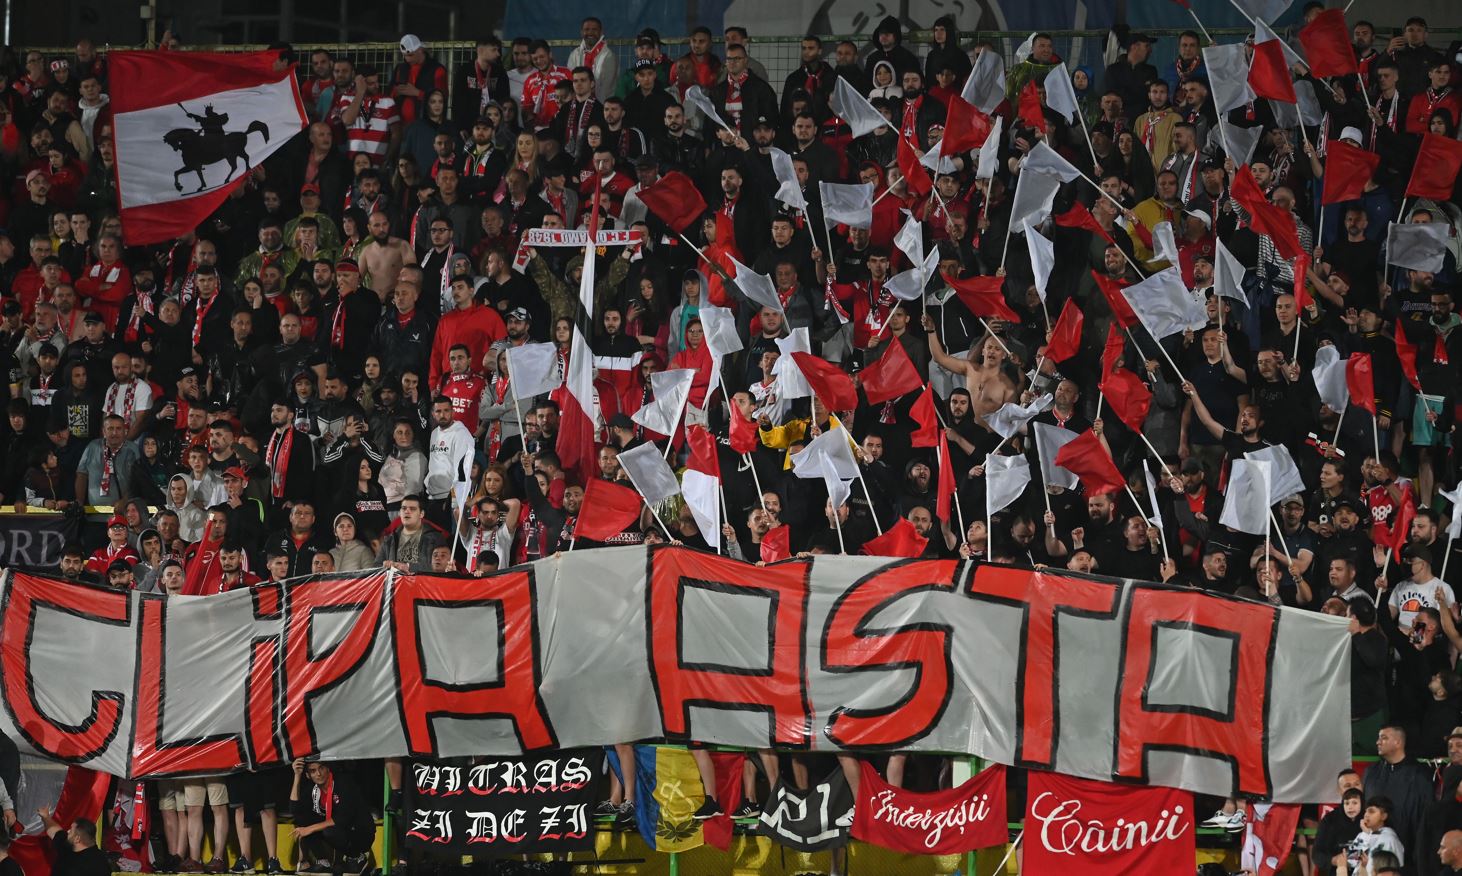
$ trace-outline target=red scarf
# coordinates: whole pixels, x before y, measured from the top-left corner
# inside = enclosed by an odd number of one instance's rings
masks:
[[[488,459],[495,459],[502,444],[502,425],[501,418],[493,421],[489,428],[487,439],[488,451]],[[492,388],[494,395],[494,403],[498,405],[503,404],[509,385],[509,380],[501,377],[497,377],[493,379]],[[468,562],[472,562],[471,557]]]
[[[316,811],[321,811],[327,821],[332,820],[333,814],[333,787],[334,781],[332,772],[327,783],[323,786],[316,784],[313,790],[314,802]]]
[[[199,343],[204,321],[209,312],[219,298],[219,294],[216,290],[214,294],[205,304],[200,302],[196,310],[195,321],[191,336],[192,345],[196,348]]]
[[[595,65],[597,58],[605,47],[605,41],[603,37],[592,47],[586,50],[583,57],[583,65],[592,71]]]
[[[331,346],[336,349],[344,349],[346,302],[346,295],[341,292],[332,321],[331,336]]]
[[[122,409],[121,416],[130,429],[135,405],[136,390],[139,382],[135,377],[126,387],[126,393]],[[107,391],[104,407],[108,412],[112,409],[118,395],[122,388],[122,384],[113,384]]]
[[[294,439],[295,428],[286,427],[282,434],[277,430],[270,440],[266,450],[266,456],[271,472],[271,496],[276,499],[283,499],[288,466]]]
[[[103,466],[101,479],[99,487],[100,493],[104,498],[110,490],[112,477],[114,473],[116,456],[120,453],[120,447],[115,451],[108,449],[104,442],[101,449],[103,460]]]
[[[152,295],[137,291],[135,295],[134,305],[124,337],[127,342],[135,342],[140,335],[143,313],[150,315],[155,315],[155,306]]]
[[[846,324],[849,320],[849,315],[842,305],[834,291],[834,283],[833,276],[829,273],[824,287],[825,300],[829,308],[835,313],[839,320],[840,324]],[[783,299],[783,305],[785,309],[786,301]]]

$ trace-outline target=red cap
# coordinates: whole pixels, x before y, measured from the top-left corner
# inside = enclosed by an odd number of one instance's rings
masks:
[[[223,474],[224,479],[233,478],[246,481],[249,479],[241,466],[233,466],[226,469]]]
[[[300,193],[303,194],[307,192],[312,192],[316,194],[320,194],[320,188],[318,184],[312,183],[306,183],[300,187]]]
[[[336,273],[360,273],[358,263],[353,259],[345,258],[338,261],[335,266]]]
[[[128,525],[126,520],[121,514],[114,514],[108,521],[107,527],[110,528],[116,526],[126,527]]]

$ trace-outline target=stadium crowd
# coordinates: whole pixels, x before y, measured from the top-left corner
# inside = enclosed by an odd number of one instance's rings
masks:
[[[1323,117],[1311,126],[1258,97],[1219,116],[1196,32],[1152,64],[1153,37],[1131,31],[1108,68],[1067,67],[1048,35],[1037,33],[1006,72],[993,174],[980,174],[976,147],[936,162],[927,187],[905,155],[936,149],[981,52],[946,15],[921,47],[885,18],[867,44],[802,39],[800,65],[782,82],[769,82],[744,29],[697,30],[679,47],[646,30],[620,59],[592,17],[564,66],[541,39],[480,40],[473,61],[449,71],[415,35],[401,38],[399,64],[380,70],[319,49],[297,59],[310,127],[260,165],[199,228],[167,246],[130,246],[118,212],[106,56],[84,39],[69,58],[29,51],[0,68],[0,164],[14,182],[0,200],[0,356],[11,394],[0,430],[0,502],[11,510],[113,508],[104,543],[67,545],[58,574],[124,588],[208,594],[299,575],[374,568],[478,574],[568,550],[592,480],[627,480],[617,456],[645,442],[668,443],[677,469],[690,453],[684,424],[658,435],[632,417],[654,401],[650,374],[693,369],[685,422],[704,425],[718,442],[726,511],[720,549],[754,563],[805,553],[857,553],[906,519],[918,553],[1156,580],[1351,618],[1354,751],[1381,757],[1364,775],[1340,774],[1346,803],[1324,818],[1307,853],[1321,872],[1355,872],[1362,850],[1378,874],[1393,853],[1408,873],[1454,872],[1462,820],[1462,683],[1453,666],[1462,641],[1449,522],[1462,318],[1454,311],[1462,201],[1405,196],[1425,133],[1457,138],[1462,52],[1434,47],[1417,17],[1389,42],[1370,22],[1352,23],[1361,75],[1316,79],[1297,63],[1294,77],[1313,86]],[[245,850],[263,811],[262,871],[279,872],[269,789],[233,776],[158,789],[173,869],[223,871],[224,858],[201,862],[205,808],[219,849],[234,822]],[[576,321],[593,325],[595,454],[561,454],[564,389],[518,399],[505,351],[528,342],[557,343],[563,371]],[[1232,463],[1273,444],[1290,451],[1305,489],[1274,497],[1274,538],[1221,525]],[[1036,229],[1053,244],[1054,270],[1039,284],[1022,229],[1009,227],[1016,183],[1037,144],[1046,144],[1090,179],[1064,183]],[[1116,492],[1045,486],[1031,431],[1041,424],[1093,435],[1128,482]],[[1122,314],[1120,289],[1173,266],[1210,322],[1158,338]],[[816,355],[858,381],[857,405],[830,411],[818,397],[785,398],[784,341],[803,328]],[[339,852],[362,855],[359,799],[330,808],[326,767],[298,764],[291,799]],[[834,508],[820,477],[800,478],[789,457],[838,425],[852,436],[862,483]],[[1374,397],[1333,410],[1315,384],[1317,350],[1370,354]],[[640,242],[597,249],[593,313],[580,306],[583,249],[521,244],[536,229],[637,229]],[[932,392],[946,454],[920,441],[922,386],[871,404],[866,391],[896,344]],[[707,543],[689,506],[673,501],[601,543]],[[1389,223],[1448,225],[1440,271],[1389,266]],[[637,196],[673,171],[688,177],[709,207],[681,236]],[[1338,141],[1379,159],[1356,199],[1321,207],[1326,166]],[[1242,171],[1294,222],[1305,257],[1289,259],[1233,192]],[[877,197],[867,229],[825,222],[819,183],[871,182]],[[990,454],[1028,456],[1033,482],[993,517],[985,513]],[[894,294],[889,279],[910,268],[905,213],[940,266],[912,301]],[[841,78],[887,120],[856,138],[831,104]],[[699,314],[710,305],[733,312],[742,351],[713,358]],[[1118,416],[1103,388],[1118,369],[1152,396],[1141,417]],[[1045,106],[1044,78],[1059,68],[1070,76],[1080,121]],[[734,277],[737,262],[770,279],[781,308],[754,303]],[[1050,401],[1006,439],[985,421],[1004,406],[1033,404]],[[1050,350],[1070,301],[1084,319],[1059,362]],[[984,309],[954,287],[994,275],[1000,301]],[[771,149],[789,155],[804,209],[791,209]],[[1241,829],[1245,803],[1229,801],[1209,825]],[[632,824],[633,779],[605,811]],[[1226,154],[1234,131],[1259,135],[1250,156]],[[755,422],[753,450],[732,451],[731,432]],[[1448,759],[1439,799],[1434,773],[1415,758]],[[690,105],[698,86],[726,126]],[[954,484],[953,512],[940,513],[940,482]],[[1224,252],[1242,267],[1225,289]]]

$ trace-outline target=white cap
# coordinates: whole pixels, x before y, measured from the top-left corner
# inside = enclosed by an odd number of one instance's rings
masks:
[[[400,48],[403,53],[407,53],[414,52],[422,48],[422,42],[415,34],[405,34],[400,41]]]
[[[1205,227],[1211,229],[1212,227],[1212,218],[1205,212],[1197,210],[1189,210],[1185,212],[1187,216],[1195,218],[1202,222]]]
[[[1359,147],[1363,142],[1363,136],[1361,131],[1357,127],[1351,126],[1347,126],[1342,131],[1339,138],[1341,140],[1349,140]]]

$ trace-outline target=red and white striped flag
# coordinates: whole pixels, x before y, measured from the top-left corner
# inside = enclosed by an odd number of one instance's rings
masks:
[[[165,241],[191,233],[247,178],[249,173],[306,126],[307,119],[292,65],[278,65],[278,52],[225,54],[186,52],[120,51],[108,55],[120,213],[127,241],[131,246]]]

